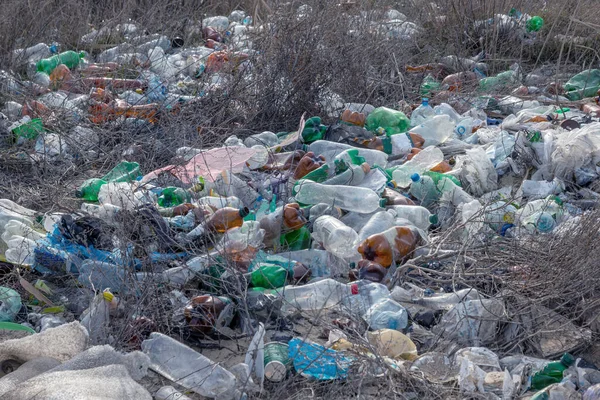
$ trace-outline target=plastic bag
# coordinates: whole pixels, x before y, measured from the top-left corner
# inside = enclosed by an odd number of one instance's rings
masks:
[[[465,358],[460,358],[460,368],[458,380],[459,385],[461,392],[474,392],[478,391],[481,393],[485,393],[484,387],[484,383],[486,375],[484,371],[472,362]]]
[[[462,163],[462,170],[460,176],[463,186],[467,188],[470,193],[476,196],[481,196],[486,193],[497,189],[497,184],[498,176],[493,164],[487,156],[485,151],[481,148],[477,147],[472,149],[466,150],[466,156],[461,159]]]
[[[572,101],[579,100],[585,97],[594,97],[600,88],[600,70],[596,69],[589,69],[581,72],[572,77],[564,86],[567,98]]]
[[[496,337],[499,320],[503,317],[505,310],[503,302],[497,299],[484,299],[482,300],[471,300],[460,303],[455,306],[446,314],[442,318],[441,322],[434,328],[434,332],[438,332],[442,336],[455,339],[459,344],[479,346],[494,342]]]
[[[410,121],[403,112],[383,107],[378,107],[366,118],[365,128],[371,131],[376,131],[379,127],[383,128],[388,136],[408,131],[410,127]]]

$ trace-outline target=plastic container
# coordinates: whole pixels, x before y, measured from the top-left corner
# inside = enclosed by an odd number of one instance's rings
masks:
[[[386,207],[395,213],[397,217],[406,219],[410,221],[417,227],[421,229],[426,231],[432,224],[437,224],[438,220],[437,215],[431,214],[427,208],[421,206],[401,205],[394,206]]]
[[[393,179],[399,187],[408,187],[412,182],[412,174],[421,174],[433,168],[444,160],[444,157],[442,151],[436,147],[431,146],[424,149],[414,156],[413,158],[397,168],[392,173]]]
[[[306,180],[299,180],[296,189],[295,198],[300,203],[312,205],[322,203],[338,207],[347,211],[353,211],[363,213],[369,213],[377,210],[380,206],[380,198],[373,190],[361,187],[345,186],[341,185],[329,186]]]
[[[142,342],[142,351],[150,357],[150,368],[174,382],[203,396],[213,398],[220,398],[230,400],[234,399],[236,382],[235,375],[189,347],[163,334],[155,332],[148,339]]]
[[[430,207],[436,203],[440,199],[440,194],[434,181],[431,177],[425,175],[421,176],[417,173],[411,175],[412,183],[409,190],[410,194],[419,200],[421,206],[426,208]]]
[[[332,216],[325,215],[316,219],[313,224],[313,237],[318,241],[322,243],[326,250],[343,259],[350,259],[359,258],[356,248],[358,240],[358,234],[351,228],[347,226],[342,222]]]
[[[433,108],[429,104],[428,98],[422,98],[422,104],[419,106],[412,112],[410,122],[413,127],[423,124],[427,120],[436,115]]]

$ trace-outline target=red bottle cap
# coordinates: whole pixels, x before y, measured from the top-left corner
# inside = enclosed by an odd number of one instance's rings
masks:
[[[352,295],[357,295],[359,293],[358,289],[358,285],[356,284],[352,284],[351,287],[351,291]]]

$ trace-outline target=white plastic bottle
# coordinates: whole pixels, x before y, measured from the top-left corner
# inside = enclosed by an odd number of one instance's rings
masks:
[[[300,180],[297,184],[298,192],[294,195],[298,201],[305,204],[315,204],[324,203],[332,206],[336,206],[347,211],[353,211],[361,213],[369,213],[378,209],[381,203],[378,195],[372,190],[367,188],[339,185],[325,185],[306,180]]]
[[[333,216],[325,215],[316,219],[313,224],[313,237],[318,241],[322,243],[326,250],[343,259],[349,259],[360,258],[356,248],[358,241],[358,234],[351,228],[347,226]]]
[[[236,394],[236,379],[233,374],[208,358],[174,339],[160,333],[153,332],[148,339],[142,342],[142,351],[150,357],[150,368],[174,382],[205,397],[232,400]]]
[[[387,207],[395,212],[397,217],[406,219],[410,221],[413,225],[425,231],[429,228],[431,224],[437,224],[437,217],[435,214],[431,214],[427,208],[421,206],[411,205],[396,205]]]
[[[4,231],[1,236],[2,240],[6,243],[14,236],[20,236],[25,237],[34,241],[42,239],[46,236],[45,235],[36,231],[29,226],[20,221],[16,220],[9,220],[4,227]]]
[[[422,174],[442,162],[444,158],[442,151],[436,147],[431,146],[426,148],[417,154],[411,159],[393,171],[392,175],[394,180],[399,187],[408,187],[411,183],[411,176],[416,173],[418,174]]]

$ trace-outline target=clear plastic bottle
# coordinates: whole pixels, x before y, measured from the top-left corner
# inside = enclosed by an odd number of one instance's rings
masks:
[[[0,286],[0,321],[7,322],[13,321],[18,312],[20,311],[22,306],[20,294],[11,288]]]
[[[36,242],[30,239],[20,236],[14,235],[7,241],[5,241],[8,246],[5,255],[7,261],[19,265],[33,265],[34,261],[34,252],[37,246]]]
[[[435,115],[434,109],[430,106],[427,98],[422,98],[422,104],[413,111],[411,115],[411,126],[415,127],[422,124],[429,119]]]
[[[321,242],[326,250],[343,259],[358,259],[359,255],[356,250],[356,246],[358,241],[358,234],[351,228],[347,226],[333,216],[325,215],[316,219],[313,224],[313,236],[317,241]]]
[[[379,211],[372,215],[370,219],[361,228],[358,233],[358,237],[359,243],[366,239],[368,237],[374,234],[380,233],[394,226],[395,220],[394,215],[387,211]]]
[[[380,197],[372,190],[367,188],[339,185],[325,185],[310,181],[304,180],[300,180],[297,184],[297,193],[294,195],[298,202],[305,204],[315,204],[324,203],[332,206],[336,206],[347,211],[353,211],[361,213],[369,213],[377,210],[380,206]]]
[[[372,149],[361,148],[357,149],[357,148],[347,144],[327,141],[328,140],[317,140],[308,146],[307,151],[312,151],[316,156],[320,155],[324,156],[328,164],[333,165],[334,159],[342,159],[351,162],[351,157],[343,154],[345,151],[350,150],[358,151],[358,156],[363,157],[370,166],[377,165],[383,168],[387,163],[388,155],[381,151]]]
[[[233,196],[237,197],[247,208],[252,208],[259,196],[258,192],[249,186],[246,182],[235,175],[230,171],[224,171],[214,180],[215,189],[220,195],[228,197]]]
[[[80,209],[84,212],[94,217],[109,221],[113,221],[114,219],[121,210],[121,208],[112,204],[102,204],[102,205],[87,203],[82,203]]]
[[[108,291],[104,291],[93,299],[90,307],[83,312],[81,316],[81,323],[88,331],[91,343],[94,344],[105,343],[108,339],[108,325],[110,321],[110,309],[116,307],[117,301],[113,294]]]
[[[142,351],[150,357],[150,367],[154,370],[172,381],[205,397],[232,400],[236,394],[236,379],[233,374],[208,358],[174,339],[160,333],[153,332],[148,339],[142,342]]]
[[[340,153],[335,156],[334,160],[342,160],[348,164],[348,165],[355,164],[357,157],[363,158],[366,163],[370,166],[378,166],[383,168],[387,165],[387,161],[388,155],[381,151],[372,149],[354,148],[350,148],[352,149],[347,149]],[[329,161],[329,159],[325,156],[326,160]]]
[[[429,228],[431,224],[437,224],[437,217],[435,214],[431,214],[428,209],[422,206],[410,205],[395,205],[387,208],[394,211],[397,217],[407,219],[417,227],[425,231]]]
[[[408,187],[412,181],[411,176],[416,173],[418,174],[422,174],[442,162],[444,158],[442,151],[436,147],[430,146],[421,151],[410,160],[406,162],[394,170],[392,174],[394,180],[399,187]]]
[[[328,185],[343,185],[354,186],[360,184],[364,179],[366,175],[370,170],[369,166],[366,162],[360,165],[350,165],[347,170],[323,182],[323,184]]]
[[[441,103],[433,108],[435,114],[438,115],[445,115],[449,116],[454,123],[458,123],[463,117],[459,114],[457,113],[453,107],[446,103]]]
[[[207,196],[199,198],[196,203],[199,205],[207,205],[216,209],[220,209],[225,207],[242,208],[243,206],[242,202],[237,197],[233,196],[226,197],[212,196]]]
[[[409,133],[414,133],[420,135],[425,141],[424,146],[438,145],[446,141],[453,133],[455,125],[450,116],[446,115],[434,115],[419,125],[411,129]]]
[[[154,396],[155,400],[192,400],[188,397],[178,391],[172,386],[163,386],[156,392]]]
[[[438,201],[440,197],[440,194],[437,189],[436,185],[434,181],[431,177],[425,175],[421,176],[417,173],[411,175],[412,183],[409,190],[410,194],[419,200],[421,206],[426,208],[429,207]]]

